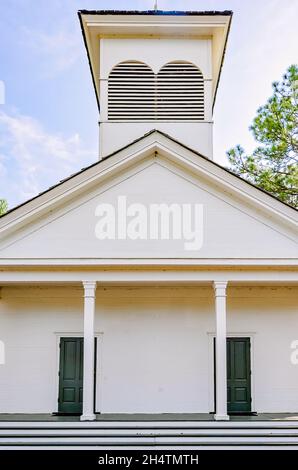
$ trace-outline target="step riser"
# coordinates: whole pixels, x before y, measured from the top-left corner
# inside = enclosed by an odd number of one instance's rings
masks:
[[[255,421],[247,422],[241,421],[237,422],[233,421],[222,422],[208,421],[205,422],[201,421],[143,421],[110,421],[72,422],[28,421],[18,421],[0,422],[0,429],[6,429],[10,428],[17,429],[28,429],[32,428],[45,429],[57,428],[62,429],[81,429],[85,428],[92,429],[122,429],[131,429],[148,429],[152,428],[157,429],[171,428],[176,429],[189,429],[193,428],[208,429],[220,428],[221,429],[231,428],[240,429],[252,429],[271,428],[269,429],[281,428],[298,429],[298,420],[296,421],[278,421],[274,422],[270,421]]]
[[[83,438],[104,436],[102,437],[115,436],[122,437],[147,436],[193,436],[197,437],[210,436],[236,436],[243,437],[247,436],[264,437],[272,437],[287,436],[298,437],[298,429],[290,431],[289,429],[264,429],[260,430],[256,429],[243,430],[231,429],[220,430],[220,429],[203,430],[199,429],[183,430],[163,429],[165,430],[134,430],[114,429],[104,430],[100,429],[96,430],[91,429],[75,430],[59,430],[31,429],[29,430],[24,429],[20,430],[0,430],[0,439],[7,437],[49,437],[78,437]]]
[[[259,445],[253,445],[247,446],[243,445],[237,446],[221,446],[217,445],[209,446],[178,446],[115,446],[111,447],[107,446],[103,448],[92,446],[22,446],[24,447],[16,446],[7,446],[1,447],[1,451],[4,450],[49,450],[83,450],[87,451],[90,450],[107,451],[122,450],[120,451],[128,450],[149,451],[153,450],[154,451],[158,450],[175,451],[198,450],[198,451],[211,450],[266,450],[271,451],[278,450],[298,450],[298,445],[290,446],[280,445],[282,446],[270,445],[265,446]]]
[[[154,436],[150,437],[142,437],[144,436],[132,437],[109,437],[79,438],[71,437],[44,439],[46,438],[26,438],[22,437],[18,438],[1,438],[0,445],[17,444],[60,445],[70,444],[83,445],[114,445],[118,444],[123,445],[161,444],[173,445],[178,444],[184,445],[203,444],[239,444],[294,444],[298,445],[298,438],[296,437],[240,437],[236,436],[230,437],[225,436],[211,437],[188,437],[184,436],[168,437],[158,437]]]

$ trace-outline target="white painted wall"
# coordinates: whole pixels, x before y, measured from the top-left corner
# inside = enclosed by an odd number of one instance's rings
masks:
[[[254,367],[253,378],[254,407],[256,411],[277,412],[277,411],[294,412],[298,411],[297,389],[298,385],[298,365],[293,365],[290,360],[292,350],[291,345],[292,341],[298,338],[298,288],[273,288],[269,289],[264,287],[257,289],[234,289],[233,296],[228,302],[228,330],[233,332],[252,331],[253,344],[252,357]]]
[[[213,130],[212,115],[212,86],[213,81],[212,70],[212,39],[162,38],[101,38],[100,43],[100,85],[99,89],[100,97],[100,158],[104,157],[128,144],[153,129],[161,130],[186,145],[212,159]],[[205,82],[205,121],[197,122],[170,122],[162,121],[140,122],[108,122],[108,80],[109,74],[113,67],[119,63],[127,60],[134,60],[143,62],[149,65],[156,75],[162,66],[169,62],[180,60],[191,62],[201,69]]]
[[[154,129],[158,129],[183,144],[209,158],[212,159],[213,145],[213,123],[203,121],[199,122],[195,121],[191,122],[167,122],[163,121],[139,122],[126,122],[108,121],[100,124],[100,140],[99,144],[100,154],[100,159],[118,150],[139,138]]]
[[[215,324],[212,289],[208,287],[168,288],[145,288],[112,287],[97,290],[96,324],[95,329],[100,338],[97,387],[97,409],[106,412],[210,412],[213,407],[212,335],[215,330]],[[80,335],[83,328],[82,289],[62,287],[56,288],[39,288],[3,287],[0,302],[0,339],[6,344],[6,365],[0,365],[0,412],[51,412],[57,410],[58,335]],[[250,335],[252,339],[253,385],[253,400],[254,410],[260,412],[298,412],[298,367],[290,363],[291,343],[297,337],[298,313],[297,308],[298,288],[274,288],[269,287],[233,287],[228,290],[228,334]]]

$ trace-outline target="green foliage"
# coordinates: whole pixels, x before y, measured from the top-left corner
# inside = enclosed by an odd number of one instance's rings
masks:
[[[238,145],[227,152],[232,171],[294,207],[298,207],[298,65],[292,65],[288,69],[281,82],[273,82],[273,94],[264,106],[260,107],[250,129],[259,145],[251,155],[247,155],[242,147]]]
[[[0,199],[0,215],[2,215],[7,211],[8,207],[7,201],[4,199]]]

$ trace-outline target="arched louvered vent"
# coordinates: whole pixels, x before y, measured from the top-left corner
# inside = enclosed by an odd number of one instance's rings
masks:
[[[204,120],[204,81],[202,73],[196,66],[191,63],[183,62],[171,62],[162,67],[158,73],[157,82],[157,120],[176,120],[180,121],[197,120]]]
[[[132,62],[124,62],[119,64],[113,68],[109,76],[108,85],[108,116],[109,120],[121,120],[125,121],[146,120],[155,120],[155,108],[154,104],[155,94],[155,77],[154,73],[150,67],[144,63],[130,61]]]
[[[195,65],[185,62],[171,62],[162,67],[157,76],[153,72],[149,66],[141,62],[122,62],[114,67],[109,75],[108,86],[108,119],[120,121],[151,121],[155,120],[176,121],[204,120],[204,81],[202,73]]]

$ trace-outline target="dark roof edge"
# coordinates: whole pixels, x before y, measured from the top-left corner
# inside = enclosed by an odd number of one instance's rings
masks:
[[[204,155],[203,155],[194,149],[182,143],[176,139],[165,133],[161,131],[157,130],[154,131],[158,132],[184,148],[189,151],[212,163],[214,165],[235,177],[247,184],[277,201],[294,210],[298,212],[298,207],[297,209],[289,204],[283,201],[277,197],[247,180],[243,178],[236,173],[229,169],[212,160]]]
[[[53,185],[29,199],[15,206],[0,216],[0,219],[11,213],[16,210],[33,201],[43,195],[49,192],[53,189],[59,186],[75,177],[84,172],[98,165],[103,161],[123,150],[140,141],[145,137],[150,135],[155,132],[161,132],[154,129],[140,137],[136,139],[132,142],[110,154],[102,159],[91,164],[86,167],[84,167],[78,171],[65,178],[61,180],[57,183]]]
[[[212,113],[214,108],[216,100],[218,89],[222,72],[223,65],[224,63],[227,46],[228,41],[231,27],[233,15],[233,12],[231,12],[230,18],[226,35],[224,47],[222,56],[221,63],[219,71],[218,78],[216,85],[215,91],[213,99],[212,108]]]
[[[178,11],[174,10],[170,11],[164,10],[146,10],[142,11],[138,10],[88,10],[82,9],[77,12],[81,14],[96,15],[141,15],[164,16],[230,16],[234,13],[230,10],[218,11]]]
[[[85,167],[66,178],[60,181],[56,184],[41,192],[35,196],[24,202],[12,208],[5,213],[0,215],[0,219],[29,203],[33,201],[43,195],[49,192],[53,189],[74,178],[80,174],[96,166],[101,164],[101,162],[106,160],[116,154],[128,148],[132,145],[137,143],[146,137],[156,132],[162,135],[181,146],[187,150],[193,153],[209,162],[228,173],[261,192],[265,194],[276,201],[297,212],[298,212],[298,209],[281,200],[275,196],[263,189],[246,180],[229,169],[223,166],[203,155],[199,152],[191,148],[184,144],[167,134],[157,129],[153,129],[142,136],[136,139],[132,142],[108,155],[101,160],[93,163]]]
[[[100,112],[100,106],[99,99],[96,87],[95,79],[92,68],[91,63],[90,56],[87,44],[87,38],[86,40],[85,30],[83,24],[82,16],[80,11],[78,11],[78,15],[81,29],[82,34],[86,52],[88,62],[91,75],[92,79],[93,86],[95,94],[98,109]]]

